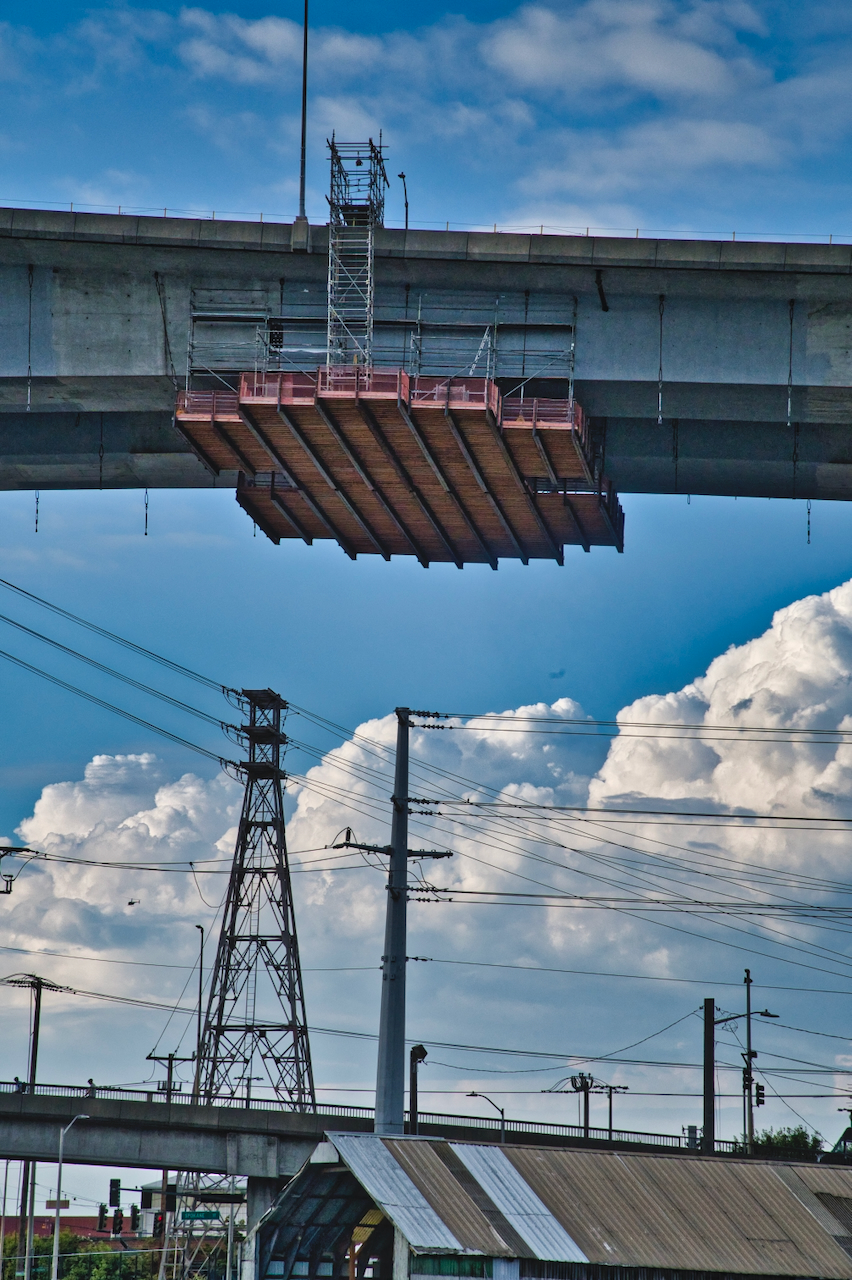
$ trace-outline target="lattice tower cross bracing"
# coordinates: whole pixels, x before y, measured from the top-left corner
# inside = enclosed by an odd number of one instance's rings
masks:
[[[271,690],[244,690],[242,696],[248,708],[248,722],[240,729],[248,743],[248,760],[243,763],[246,785],[234,857],[202,1035],[196,1078],[196,1092],[204,1102],[241,1095],[248,1098],[259,1067],[279,1101],[298,1111],[315,1111],[316,1105],[285,832],[282,783],[281,753],[287,742],[281,726],[287,703]]]
[[[377,147],[370,138],[368,143],[337,143],[333,134],[329,143],[331,172],[329,205],[328,316],[327,367],[355,364],[367,368],[372,366],[374,307],[374,264],[375,230],[383,225],[385,187],[389,185],[384,164],[381,136]]]

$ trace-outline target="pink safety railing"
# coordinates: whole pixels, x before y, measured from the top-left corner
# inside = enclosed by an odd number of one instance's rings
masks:
[[[238,415],[239,398],[234,391],[178,391],[177,410],[178,415],[189,417],[212,418]]]
[[[409,377],[403,369],[366,369],[359,366],[334,366],[318,370],[319,395],[344,398],[361,395],[380,398],[409,400]]]
[[[583,411],[579,404],[566,398],[536,398],[507,397],[503,399],[502,425],[559,426],[569,426],[582,429]]]
[[[241,377],[240,399],[269,401],[287,404],[313,404],[316,396],[317,384],[317,375],[299,371],[282,371],[278,372],[265,372],[243,373]]]
[[[412,380],[410,400],[412,407],[434,405],[459,409],[470,408],[489,409],[496,416],[500,415],[500,391],[492,380],[484,378],[464,377],[452,378],[428,376],[421,376]]]

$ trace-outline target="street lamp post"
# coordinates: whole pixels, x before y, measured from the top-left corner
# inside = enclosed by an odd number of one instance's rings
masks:
[[[404,195],[405,219],[405,229],[407,232],[409,225],[409,205],[407,191],[406,174],[403,172],[399,172],[398,177],[402,180]]]
[[[478,1097],[487,1101],[499,1112],[501,1119],[501,1133],[500,1140],[501,1144],[505,1144],[506,1131],[505,1126],[505,1112],[504,1108],[500,1107],[488,1096],[478,1092],[474,1091],[467,1094],[468,1097]]]
[[[69,1124],[60,1130],[58,1154],[56,1200],[52,1261],[51,1280],[58,1280],[59,1258],[59,1244],[61,1201],[61,1192],[64,1140],[65,1136],[77,1121],[88,1119],[88,1115],[80,1114],[73,1117]]]

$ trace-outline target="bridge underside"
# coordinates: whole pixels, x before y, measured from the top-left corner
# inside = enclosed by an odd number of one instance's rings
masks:
[[[852,247],[382,230],[376,235],[375,364],[399,380],[391,391],[320,387],[327,308],[328,228],[0,210],[0,490],[226,487],[271,538],[335,539],[349,554],[409,555],[423,562],[496,563],[501,557],[562,559],[563,547],[623,546],[619,494],[648,493],[849,500],[852,490]],[[249,394],[247,368],[267,377],[313,377],[310,395]],[[177,400],[181,389],[202,398]]]

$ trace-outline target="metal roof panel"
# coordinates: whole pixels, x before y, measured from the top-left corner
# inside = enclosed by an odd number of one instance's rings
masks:
[[[451,1143],[451,1148],[482,1187],[498,1209],[527,1243],[535,1256],[541,1260],[565,1262],[588,1262],[587,1257],[499,1147]]]
[[[435,1211],[378,1135],[330,1133],[329,1137],[345,1163],[375,1202],[402,1233],[414,1250],[468,1252]]]
[[[435,1143],[385,1139],[385,1144],[441,1218],[466,1248],[490,1256],[515,1256],[515,1252],[501,1237],[466,1189],[439,1156]]]

